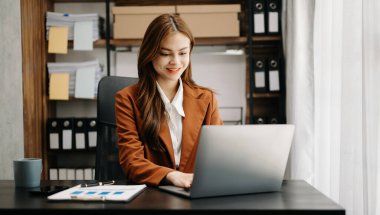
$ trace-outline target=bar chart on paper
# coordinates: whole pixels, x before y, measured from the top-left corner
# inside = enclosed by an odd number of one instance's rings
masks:
[[[71,188],[52,195],[48,196],[48,200],[58,200],[81,201],[112,201],[129,202],[146,188],[146,185],[109,185],[89,187],[81,187],[81,185],[78,185]]]

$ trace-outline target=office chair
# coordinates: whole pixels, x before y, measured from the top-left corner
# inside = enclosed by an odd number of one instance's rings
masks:
[[[100,81],[98,85],[97,104],[97,145],[96,152],[95,175],[95,180],[108,180],[127,179],[119,163],[116,128],[115,113],[115,94],[120,90],[127,86],[137,83],[138,79],[136,78],[109,76],[105,76]]]

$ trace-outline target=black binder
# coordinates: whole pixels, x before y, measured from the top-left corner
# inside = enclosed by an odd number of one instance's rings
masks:
[[[285,118],[278,115],[273,116],[267,117],[267,123],[270,124],[281,124],[285,123]]]
[[[281,123],[279,117],[273,116],[272,117],[268,117],[267,121],[269,125],[270,124],[277,124]]]
[[[267,34],[280,34],[281,32],[281,1],[279,0],[268,0],[267,3],[267,9],[266,18],[267,22],[266,29]]]
[[[61,125],[58,118],[49,118],[47,121],[47,125],[48,141],[49,149],[52,150],[57,150],[61,148],[62,146],[62,142]]]
[[[272,57],[270,59],[269,57],[267,61],[268,65],[268,73],[267,77],[268,81],[268,89],[271,93],[272,92],[280,91],[281,87],[280,86],[280,62],[278,58]]]
[[[62,130],[62,145],[61,149],[65,150],[69,150],[73,149],[74,135],[73,136],[74,126],[74,122],[73,118],[62,118],[60,119]]]
[[[265,0],[253,0],[253,34],[256,35],[265,35],[266,33],[266,17],[265,13],[266,7]]]
[[[267,121],[266,117],[262,116],[255,116],[254,119],[254,124],[266,124],[267,122]]]
[[[90,148],[95,148],[97,143],[97,119],[95,118],[86,118],[86,122],[87,136],[86,134],[87,139],[87,143],[88,143],[87,147]]]
[[[85,119],[83,118],[75,118],[74,121],[74,136],[75,136],[74,140],[75,149],[85,149],[87,144],[86,141],[86,128]]]
[[[254,60],[253,58],[254,71],[253,84],[255,93],[256,92],[266,92],[267,90],[267,85],[268,83],[266,75],[266,62],[264,58],[255,58]]]

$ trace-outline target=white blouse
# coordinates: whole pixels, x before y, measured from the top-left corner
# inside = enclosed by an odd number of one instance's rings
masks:
[[[157,82],[157,87],[161,97],[164,103],[167,114],[166,115],[168,119],[168,124],[170,132],[173,147],[175,160],[175,164],[177,168],[179,167],[181,154],[182,136],[182,117],[186,117],[183,108],[183,88],[182,81],[183,80],[179,79],[180,86],[179,87],[176,94],[171,103]]]

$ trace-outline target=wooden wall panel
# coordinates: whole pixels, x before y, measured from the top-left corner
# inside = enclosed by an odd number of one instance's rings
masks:
[[[23,88],[23,106],[24,128],[24,153],[26,157],[39,157],[44,159],[44,167],[47,167],[46,150],[45,144],[46,142],[45,128],[48,110],[47,109],[47,101],[46,88],[47,84],[46,61],[47,57],[46,53],[45,30],[45,16],[49,3],[47,0],[21,0],[21,23],[22,45],[22,66]],[[47,168],[44,168],[43,179],[47,179]]]

